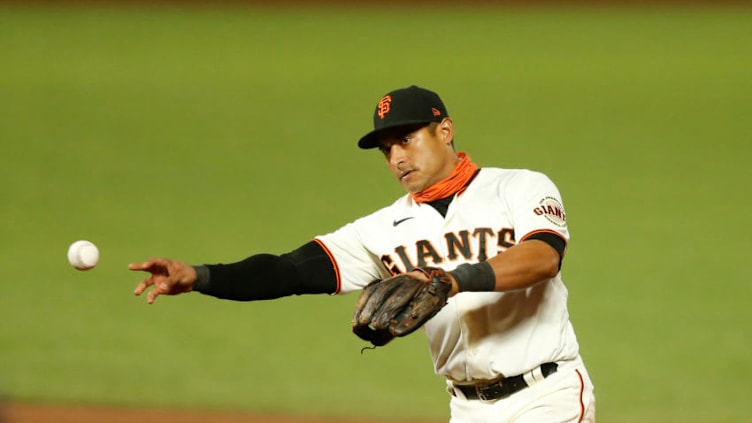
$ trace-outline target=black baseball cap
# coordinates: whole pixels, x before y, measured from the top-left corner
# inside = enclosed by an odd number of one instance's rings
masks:
[[[363,150],[378,147],[378,132],[388,129],[402,126],[441,121],[448,116],[446,109],[438,94],[427,89],[413,85],[409,87],[397,89],[388,93],[382,97],[376,105],[373,117],[373,123],[374,129],[359,140],[358,145]]]

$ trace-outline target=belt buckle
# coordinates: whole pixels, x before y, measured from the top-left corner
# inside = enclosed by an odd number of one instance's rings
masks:
[[[490,385],[482,386],[475,386],[476,393],[479,399],[483,401],[492,401],[500,398],[500,395],[503,389],[503,379]]]

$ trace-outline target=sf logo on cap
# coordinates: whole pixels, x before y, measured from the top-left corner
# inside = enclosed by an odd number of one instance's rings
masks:
[[[377,106],[377,113],[379,117],[383,120],[385,118],[386,114],[390,112],[390,105],[392,100],[391,96],[387,95],[380,100]]]

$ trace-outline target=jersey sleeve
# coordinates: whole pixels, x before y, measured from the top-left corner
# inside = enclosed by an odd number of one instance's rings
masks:
[[[509,186],[505,187],[505,194],[514,224],[515,237],[518,243],[536,234],[548,233],[559,236],[566,242],[569,240],[569,233],[564,206],[558,189],[548,176],[542,173],[528,170],[523,170],[509,181]]]
[[[337,276],[337,289],[335,293],[342,294],[358,290],[374,280],[383,279],[390,275],[377,256],[371,252],[363,241],[364,235],[360,227],[368,227],[367,218],[362,218],[339,229],[329,234],[318,236],[315,239],[326,251],[334,265]]]

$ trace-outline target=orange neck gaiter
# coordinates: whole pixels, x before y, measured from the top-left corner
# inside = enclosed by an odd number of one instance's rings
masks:
[[[418,203],[423,203],[430,202],[445,198],[456,193],[462,193],[479,168],[466,153],[461,152],[457,155],[460,160],[451,174],[442,180],[420,192],[411,194],[412,198]]]

